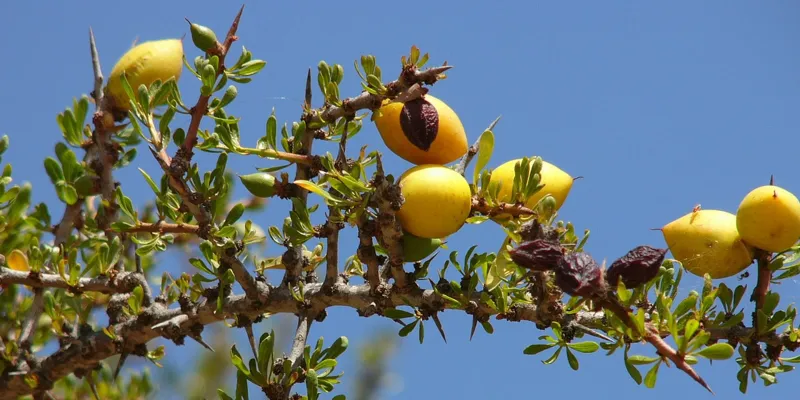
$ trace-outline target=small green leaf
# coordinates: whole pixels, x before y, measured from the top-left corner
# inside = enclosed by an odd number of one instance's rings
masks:
[[[490,160],[493,152],[494,144],[494,135],[492,131],[487,129],[487,130],[483,132],[479,140],[477,158],[473,175],[473,184],[476,184],[480,173]]]
[[[592,353],[597,351],[600,347],[598,343],[589,341],[584,342],[574,343],[569,343],[568,346],[571,349],[583,353]]]
[[[245,207],[243,203],[237,203],[230,211],[223,222],[222,226],[231,225],[240,219],[243,214]]]
[[[652,388],[656,385],[657,375],[661,362],[659,362],[654,365],[647,373],[644,380],[644,383],[647,388]]]

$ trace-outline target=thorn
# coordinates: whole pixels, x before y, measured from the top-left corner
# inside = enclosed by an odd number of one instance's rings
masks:
[[[255,358],[257,363],[259,362],[258,357],[258,353],[255,346],[255,342],[254,335],[252,327],[252,324],[245,326],[245,330],[247,334],[250,346]]]
[[[476,330],[477,324],[478,321],[477,316],[473,315],[472,326],[471,325],[470,341],[471,341],[473,337]]]
[[[96,384],[94,380],[93,373],[95,372],[91,371],[86,375],[86,380],[90,388],[95,399],[95,400],[99,400],[101,399],[97,391]]]
[[[573,322],[571,325],[575,328],[583,332],[588,335],[604,340],[608,342],[613,342],[613,339],[602,333],[598,331],[589,328],[579,323]]]
[[[113,375],[112,381],[116,381],[117,378],[125,361],[126,361],[129,354],[128,352],[122,352],[120,356],[119,360]]]
[[[433,312],[432,317],[445,343],[447,343],[447,341],[445,333],[443,329],[443,327],[438,317],[438,313],[434,313]]]
[[[309,68],[307,74],[305,89],[305,100],[304,107],[307,111],[311,109],[312,96],[311,75],[311,68]]]
[[[772,186],[774,186],[774,176],[775,175],[771,174],[769,185]]]
[[[243,4],[236,16],[228,32],[227,37],[230,38],[235,36],[245,5]]]
[[[495,127],[502,117],[502,115],[499,115],[490,125],[487,129],[488,130],[493,131]]]
[[[191,335],[190,338],[194,340],[213,353],[215,352],[213,348],[205,342],[204,341],[201,336],[197,335]]]

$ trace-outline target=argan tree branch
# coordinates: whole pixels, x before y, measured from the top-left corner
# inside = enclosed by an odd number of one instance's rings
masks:
[[[506,203],[500,203],[491,207],[483,198],[474,197],[472,201],[472,212],[476,212],[490,217],[502,214],[508,214],[514,217],[529,215],[534,215],[536,212],[528,208],[523,205]]]
[[[137,317],[110,327],[117,337],[125,337],[124,347],[103,332],[97,332],[83,339],[63,347],[44,359],[38,367],[27,373],[0,377],[0,400],[17,398],[34,390],[25,381],[25,377],[36,375],[45,386],[79,369],[90,368],[105,359],[164,335],[164,326],[172,326],[172,335],[179,334],[187,335],[196,324],[206,325],[239,315],[254,319],[266,313],[274,314],[287,313],[300,314],[299,304],[293,297],[288,286],[274,287],[265,285],[260,289],[266,301],[258,301],[244,295],[231,295],[224,299],[222,312],[217,312],[215,302],[207,302],[188,315],[179,309],[166,309],[157,302],[142,312],[147,318]],[[375,298],[369,285],[343,285],[331,293],[326,293],[321,283],[306,284],[303,296],[314,310],[330,307],[349,307],[359,311],[375,305]],[[388,289],[384,307],[403,307],[406,299],[412,307],[425,307],[433,310],[462,309],[444,299],[432,290],[410,287],[404,293]],[[517,304],[498,317],[507,320],[540,323],[537,307],[531,304]],[[604,313],[582,311],[563,316],[562,327],[574,320],[587,327],[601,328]],[[752,328],[734,328],[712,331],[712,339],[738,338],[745,339],[752,332]],[[773,334],[758,339],[770,343],[784,343],[789,341],[789,334]],[[480,311],[494,316],[498,312],[480,301],[480,295],[476,293],[471,296]]]
[[[193,149],[197,142],[197,136],[201,120],[205,115],[208,110],[208,106],[211,96],[201,94],[198,99],[196,104],[191,110],[191,120],[182,146],[176,153],[173,159],[180,159],[180,163],[190,164],[193,154]],[[240,9],[231,25],[223,43],[218,45],[216,50],[214,51],[219,58],[219,67],[217,73],[217,77],[225,71],[225,59],[233,42],[238,39],[236,35],[241,17],[244,9],[244,4]]]

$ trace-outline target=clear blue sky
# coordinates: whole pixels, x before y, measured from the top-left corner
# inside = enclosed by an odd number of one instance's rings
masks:
[[[507,2],[498,4],[445,1],[413,3],[367,2],[249,2],[242,20],[240,42],[269,64],[253,83],[242,88],[230,112],[242,117],[243,141],[252,145],[262,135],[267,114],[274,106],[281,122],[298,118],[306,69],[323,60],[346,67],[342,95],[356,95],[360,89],[352,64],[361,54],[374,53],[387,78],[397,75],[400,57],[414,44],[431,53],[433,64],[446,61],[455,66],[447,80],[436,85],[432,92],[458,111],[472,141],[495,117],[502,114],[492,166],[526,155],[540,155],[582,180],[577,182],[560,216],[593,233],[587,249],[597,258],[612,260],[638,244],[665,245],[659,232],[650,231],[690,211],[695,204],[734,212],[743,195],[775,175],[776,183],[800,195],[796,152],[800,125],[800,55],[796,43],[800,33],[796,1],[678,1],[655,5],[650,2]],[[12,149],[3,160],[15,165],[14,179],[35,184],[34,201],[48,201],[55,219],[61,210],[41,162],[61,137],[54,117],[76,97],[91,90],[92,76],[87,40],[88,26],[94,28],[105,74],[136,38],[146,40],[180,36],[188,32],[184,17],[211,27],[223,36],[239,3],[138,0],[133,2],[8,2],[0,13],[3,89],[0,99],[0,133],[10,134]],[[524,356],[521,351],[541,334],[532,324],[495,323],[495,333],[489,336],[479,330],[469,343],[469,319],[453,312],[442,315],[450,343],[444,346],[431,324],[423,346],[414,337],[404,341],[390,369],[401,381],[402,392],[386,391],[383,398],[471,398],[612,396],[621,399],[711,398],[699,386],[674,369],[662,370],[656,390],[636,386],[625,372],[620,354],[582,356],[580,372],[571,372],[564,359],[551,366],[541,365],[542,356]],[[312,338],[348,335],[354,345],[375,329],[398,326],[389,321],[358,318],[353,310],[331,310],[327,321],[312,328]],[[739,397],[734,361],[697,365],[720,398]],[[143,148],[134,164],[115,176],[139,205],[149,191],[136,168],[156,174],[159,167]],[[468,227],[450,239],[451,248],[464,251],[470,242],[478,242],[484,252],[497,250],[500,230],[486,225]],[[759,398],[800,393],[800,377],[790,372],[773,388],[751,383],[749,395]],[[373,126],[367,125],[356,142],[384,151],[388,169],[398,174],[410,166],[385,150]],[[201,351],[193,342],[184,347],[167,346],[174,366]],[[276,205],[253,218],[263,226],[278,224],[286,206]],[[187,71],[181,84],[187,102],[196,97],[197,83]],[[229,165],[239,172],[267,163],[236,156]],[[788,282],[780,288],[784,302],[797,301],[797,282]],[[352,357],[344,364],[346,390],[356,370]],[[683,292],[699,287],[699,279],[690,279]],[[342,243],[355,249],[352,233]],[[649,347],[638,347],[638,353],[653,354]],[[270,245],[266,251],[275,254],[280,250]],[[198,53],[187,46],[191,59]]]

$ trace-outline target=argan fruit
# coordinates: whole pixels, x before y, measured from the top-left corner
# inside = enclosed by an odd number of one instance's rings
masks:
[[[263,198],[271,197],[275,195],[275,177],[269,173],[263,172],[257,172],[251,174],[239,175],[240,180],[248,191],[255,196]]]
[[[123,88],[121,77],[124,72],[132,89],[136,93],[140,85],[149,86],[157,80],[164,82],[174,77],[176,81],[179,80],[183,67],[183,45],[181,39],[166,39],[140,43],[126,52],[113,68],[108,80],[104,93],[112,99],[115,110],[126,111],[130,109],[130,102]]]
[[[419,98],[405,102],[388,102],[372,114],[372,118],[386,146],[394,153],[405,160],[417,165],[430,164],[444,165],[453,162],[466,154],[468,147],[466,132],[458,116],[447,104],[432,95],[428,94]]]
[[[738,274],[752,264],[754,256],[753,251],[741,238],[736,226],[736,216],[728,212],[717,210],[696,210],[665,225],[661,230],[670,251],[675,259],[682,263],[685,269],[691,273],[701,277],[707,272],[714,280],[728,277]]]
[[[555,211],[560,209],[566,200],[573,184],[574,178],[559,168],[554,165],[542,160],[542,165],[540,173],[540,183],[546,185],[540,190],[529,197],[525,203],[525,207],[533,209],[543,197],[549,194],[553,197],[556,203]],[[490,182],[500,182],[501,186],[498,195],[498,201],[508,203],[512,202],[511,195],[515,174],[515,165],[522,159],[515,159],[507,162],[499,166],[491,172]],[[506,215],[498,215],[497,218],[502,218]]]
[[[794,194],[780,187],[772,185],[757,187],[746,195],[739,206],[736,217],[737,228],[743,240],[748,244],[754,247],[771,252],[779,252],[787,249],[794,245],[800,238],[800,202]]]
[[[398,181],[405,201],[395,215],[405,231],[422,238],[434,239],[446,237],[458,231],[465,222],[470,212],[472,203],[470,187],[465,178],[451,169],[440,165],[425,164],[413,167],[401,175]]]
[[[441,239],[437,238],[432,239],[428,238],[421,238],[409,233],[405,233],[403,236],[403,254],[405,262],[412,262],[410,263],[421,261],[433,253],[442,246],[443,242]]]
[[[190,26],[190,31],[193,44],[199,49],[205,52],[217,45],[217,38],[213,30],[205,26],[189,22]]]

